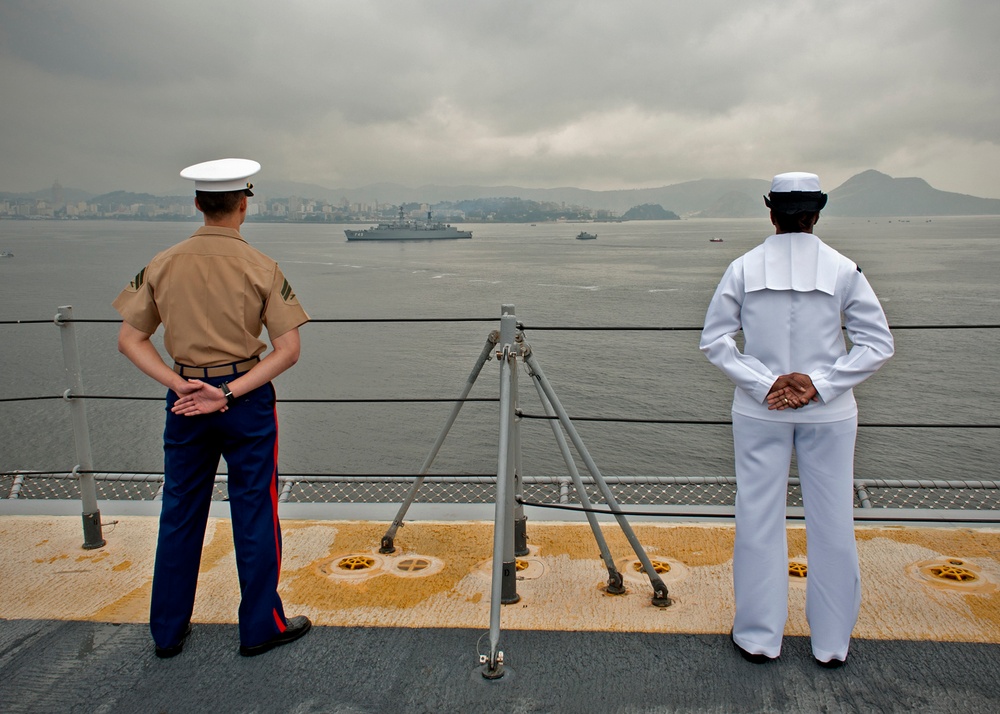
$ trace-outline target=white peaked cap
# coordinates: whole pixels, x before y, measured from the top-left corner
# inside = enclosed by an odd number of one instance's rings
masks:
[[[227,158],[204,162],[187,167],[180,172],[181,178],[195,180],[195,191],[222,192],[245,190],[251,189],[252,185],[247,179],[260,171],[261,165],[256,161],[238,158]]]
[[[817,192],[821,191],[819,178],[816,174],[804,172],[788,172],[773,176],[770,191],[774,193],[785,193],[794,191],[807,192]]]

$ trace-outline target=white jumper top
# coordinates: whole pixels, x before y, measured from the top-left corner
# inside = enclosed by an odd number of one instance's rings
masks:
[[[732,412],[764,420],[813,423],[839,421],[857,414],[852,388],[874,373],[894,352],[893,339],[879,301],[858,266],[812,234],[792,233],[769,236],[763,243],[732,262],[725,273],[708,308],[700,344],[701,351],[736,384]],[[821,399],[798,409],[767,410],[766,394],[778,376],[798,371],[809,375]],[[743,352],[739,350],[734,336],[742,329],[744,336]],[[848,353],[842,327],[853,345]]]

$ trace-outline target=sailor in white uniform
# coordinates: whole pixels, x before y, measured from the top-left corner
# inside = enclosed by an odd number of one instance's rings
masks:
[[[894,353],[893,339],[877,297],[859,267],[812,234],[827,199],[815,174],[795,172],[775,175],[766,201],[776,233],[729,265],[707,310],[699,349],[736,385],[732,409],[737,487],[735,544],[733,562],[736,611],[731,639],[743,657],[759,664],[779,657],[788,608],[788,554],[785,525],[787,483],[792,450],[796,455],[805,511],[808,567],[806,609],[814,658],[822,666],[837,667],[847,659],[850,636],[860,610],[860,576],[853,524],[853,465],[858,409],[851,389],[878,370]],[[734,338],[742,328],[744,339],[742,352]],[[852,346],[846,349],[843,326]]]

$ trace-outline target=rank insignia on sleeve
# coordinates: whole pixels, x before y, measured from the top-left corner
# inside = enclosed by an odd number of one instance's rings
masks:
[[[141,287],[143,285],[145,272],[146,268],[144,267],[135,277],[128,285],[128,289],[133,292],[137,292]]]
[[[285,302],[290,302],[295,299],[295,295],[290,285],[285,278],[280,293],[282,297]]]

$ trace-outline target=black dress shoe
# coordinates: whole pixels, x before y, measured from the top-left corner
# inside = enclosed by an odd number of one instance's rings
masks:
[[[843,660],[835,658],[831,659],[828,661],[822,661],[816,658],[816,662],[819,666],[830,669],[834,669],[842,667],[846,662],[846,656]]]
[[[278,634],[263,643],[252,646],[240,646],[240,654],[247,657],[259,655],[272,649],[292,642],[304,636],[311,629],[311,621],[305,616],[297,616],[287,619],[285,631]]]
[[[157,657],[163,659],[171,658],[179,655],[182,651],[186,640],[192,630],[191,624],[189,622],[178,643],[172,646],[166,647],[155,646],[154,652]]]
[[[745,650],[737,644],[731,632],[730,637],[733,645],[740,655],[749,662],[756,664],[763,664],[772,661],[776,659],[763,654],[757,654],[749,652]]]

